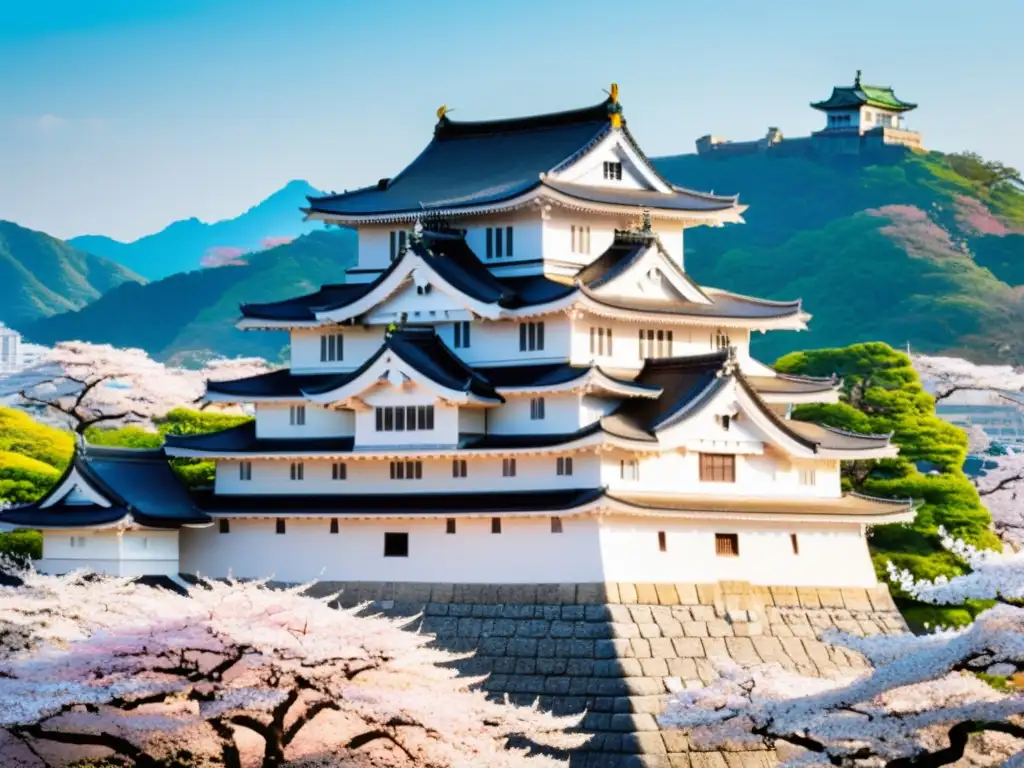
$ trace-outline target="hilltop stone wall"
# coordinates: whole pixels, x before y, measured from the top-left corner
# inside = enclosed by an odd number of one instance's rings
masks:
[[[495,695],[508,694],[515,703],[528,704],[539,698],[541,706],[558,714],[587,713],[581,727],[593,736],[586,747],[571,756],[573,768],[747,768],[774,765],[778,756],[771,750],[694,750],[683,733],[659,728],[656,718],[666,705],[670,684],[702,685],[715,678],[714,660],[728,658],[745,665],[771,661],[808,675],[866,667],[863,657],[819,641],[820,632],[832,628],[859,634],[902,633],[907,629],[885,586],[866,589],[759,587],[740,582],[709,584],[389,584],[360,582],[319,584],[323,592],[342,590],[341,604],[349,606],[372,600],[368,610],[394,616],[424,615],[418,625],[442,647],[455,652],[475,651],[475,656],[457,664],[462,673],[489,676],[484,689]]]

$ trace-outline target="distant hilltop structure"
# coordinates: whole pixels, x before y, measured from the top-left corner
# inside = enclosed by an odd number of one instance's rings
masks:
[[[786,156],[809,155],[852,155],[921,148],[920,132],[907,129],[904,124],[904,115],[918,106],[897,98],[891,86],[871,86],[862,84],[859,69],[852,86],[835,86],[829,99],[809,104],[813,108],[826,114],[826,126],[806,137],[785,140],[779,127],[769,127],[763,139],[735,142],[709,134],[696,139],[698,155],[719,158],[770,152]]]

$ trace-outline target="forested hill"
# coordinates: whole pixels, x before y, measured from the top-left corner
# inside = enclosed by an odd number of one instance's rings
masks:
[[[82,307],[120,284],[142,282],[142,278],[119,264],[83,251],[44,233],[18,226],[11,222],[0,220],[0,322],[19,330],[32,321]]]
[[[813,315],[809,333],[776,332],[755,337],[754,352],[768,362],[792,350],[841,346],[856,342],[880,340],[902,349],[909,342],[917,352],[954,354],[980,362],[1024,362],[1024,201],[1018,173],[973,155],[907,154],[900,161],[875,165],[849,158],[832,162],[762,155],[717,159],[687,155],[654,159],[654,163],[672,182],[695,189],[740,194],[740,201],[750,206],[744,217],[747,223],[718,229],[698,228],[686,232],[686,269],[702,284],[773,299],[802,298],[805,309]]]
[[[244,332],[235,328],[240,304],[284,299],[318,290],[322,283],[343,282],[345,270],[356,258],[356,236],[350,229],[313,232],[286,244],[240,257],[229,265],[176,274],[145,285],[123,285],[79,311],[67,313],[26,326],[22,329],[28,341],[45,344],[72,339],[146,349],[155,358],[183,363],[198,362],[216,355],[255,355],[278,361],[289,340],[284,332]]]

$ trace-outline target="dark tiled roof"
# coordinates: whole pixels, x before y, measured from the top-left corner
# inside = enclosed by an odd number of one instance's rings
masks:
[[[195,507],[186,490],[174,473],[163,450],[144,450],[88,446],[84,451],[78,450],[64,475],[53,488],[58,488],[73,471],[77,471],[84,480],[111,503],[110,508],[92,504],[72,505],[59,501],[45,509],[39,506],[48,496],[35,503],[9,509],[0,513],[0,522],[31,527],[77,527],[110,524],[129,515],[141,525],[162,528],[175,528],[183,525],[209,523],[209,518]]]
[[[855,109],[861,106],[865,105],[898,112],[908,111],[917,108],[916,104],[905,102],[895,96],[892,87],[862,85],[858,77],[853,86],[835,86],[829,98],[823,101],[811,103],[812,108],[825,111],[835,109]]]
[[[610,125],[606,103],[583,109],[529,118],[466,123],[443,119],[436,129],[434,138],[414,161],[393,179],[340,195],[309,199],[309,211],[353,215],[372,215],[469,206],[505,201],[540,185],[540,173],[549,172],[608,132]]]
[[[826,392],[833,390],[838,386],[838,381],[830,377],[822,378],[799,377],[780,373],[778,376],[748,376],[747,380],[758,393],[765,394],[796,394]]]
[[[486,303],[497,303],[503,306],[512,306],[516,304],[516,297],[513,291],[496,279],[469,247],[462,236],[448,237],[432,236],[425,232],[421,242],[412,242],[412,250],[425,259],[438,274],[457,289],[473,298]]]
[[[666,209],[680,211],[711,212],[731,209],[737,205],[736,196],[723,197],[707,195],[677,188],[668,193],[651,190],[632,189],[586,185],[546,178],[543,185],[562,194],[584,201],[603,204]]]
[[[840,497],[815,499],[813,504],[795,504],[793,499],[762,497],[736,497],[705,495],[677,496],[630,495],[626,494],[607,495],[609,499],[644,510],[663,511],[756,514],[843,514],[867,518],[912,512],[913,500],[905,499],[897,500],[876,498],[851,493]]]
[[[452,390],[470,392],[481,397],[498,400],[502,400],[489,382],[466,364],[438,337],[433,327],[409,327],[393,333],[384,345],[417,370],[435,382]]]
[[[315,321],[315,312],[322,309],[350,304],[368,293],[375,283],[333,285],[325,285],[316,292],[299,297],[274,302],[242,304],[240,309],[242,316],[269,320],[290,321]]]
[[[257,437],[255,420],[234,427],[211,433],[187,435],[165,435],[165,442],[168,447],[202,451],[228,453],[253,453],[326,452],[346,453],[353,451],[355,437],[292,438],[265,438]]]
[[[543,434],[507,434],[467,435],[461,437],[459,447],[472,450],[525,449],[551,447],[567,444],[597,433],[602,429],[599,421],[574,433]]]
[[[875,435],[861,434],[835,429],[822,425],[794,420],[788,420],[787,425],[790,430],[807,439],[812,441],[822,448],[836,450],[873,450],[887,445],[891,436],[890,434]]]
[[[293,396],[301,396],[303,389],[315,388],[337,381],[338,374],[331,373],[317,374],[294,374],[286,368],[246,378],[228,381],[208,382],[207,388],[209,392],[231,395],[266,397],[278,396],[282,397]]]
[[[556,512],[576,508],[602,497],[603,489],[589,489],[464,493],[423,493],[389,494],[233,496],[204,492],[196,494],[196,504],[205,511],[221,515],[246,514],[277,511],[315,516],[340,516],[356,514],[414,514],[449,513],[452,517],[464,513],[490,513],[547,511]]]

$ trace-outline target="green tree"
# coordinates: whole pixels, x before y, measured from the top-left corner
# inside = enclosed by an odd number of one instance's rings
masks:
[[[992,520],[962,468],[967,454],[967,434],[935,415],[934,398],[923,389],[908,356],[878,342],[833,349],[794,352],[780,358],[774,365],[781,372],[819,376],[835,373],[842,377],[842,402],[835,404],[811,404],[794,409],[793,418],[859,432],[889,434],[901,450],[898,459],[843,463],[843,488],[885,498],[914,498],[920,505],[914,523],[874,527],[870,541],[874,564],[880,578],[884,578],[887,560],[924,578],[962,573],[960,564],[940,547],[937,530],[940,525],[956,536],[981,547],[1000,548],[1000,542],[990,528]],[[974,607],[948,609],[919,606],[901,598],[907,620],[959,622],[968,619]]]

